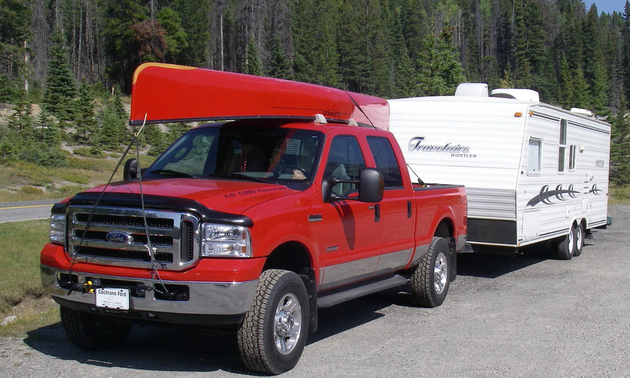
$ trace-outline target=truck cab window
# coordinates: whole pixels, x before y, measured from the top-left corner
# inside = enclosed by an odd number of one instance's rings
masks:
[[[400,172],[399,165],[392,147],[388,139],[381,137],[368,137],[367,140],[374,158],[378,170],[383,174],[385,189],[402,188],[403,186],[402,177]]]
[[[326,165],[324,177],[332,176],[341,180],[359,180],[359,170],[365,167],[365,161],[358,142],[354,136],[338,136],[332,141],[329,154]],[[341,183],[334,186],[332,190],[335,194],[342,196],[346,195],[352,190],[357,190],[356,184]]]

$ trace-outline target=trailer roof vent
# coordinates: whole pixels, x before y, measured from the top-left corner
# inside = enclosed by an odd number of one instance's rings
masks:
[[[490,97],[497,97],[514,99],[523,101],[538,102],[540,101],[539,94],[538,92],[533,90],[527,89],[515,89],[511,88],[507,89],[500,88],[492,90]]]
[[[488,85],[484,83],[462,83],[458,85],[454,96],[480,97],[488,97]]]
[[[570,111],[577,114],[589,117],[593,117],[593,115],[592,111],[586,109],[578,108],[571,108]]]

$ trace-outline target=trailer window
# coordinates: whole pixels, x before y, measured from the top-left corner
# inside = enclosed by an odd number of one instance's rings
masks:
[[[538,138],[530,138],[529,142],[528,151],[528,174],[538,174],[541,170],[541,158],[542,144],[542,140]]]
[[[576,160],[576,155],[577,147],[576,145],[572,145],[570,146],[569,159],[569,170],[571,171],[575,170]]]
[[[565,170],[566,141],[567,135],[567,119],[561,119],[560,126],[559,146],[558,163],[558,172],[564,172]]]

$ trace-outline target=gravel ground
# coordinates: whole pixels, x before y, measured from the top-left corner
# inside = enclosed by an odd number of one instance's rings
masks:
[[[298,366],[282,377],[630,377],[630,294],[629,205],[610,206],[613,225],[606,230],[596,231],[587,242],[582,255],[570,261],[554,260],[540,250],[512,256],[459,255],[459,277],[451,286],[447,300],[440,308],[428,309],[413,307],[409,293],[402,291],[387,291],[320,311],[320,328],[309,340]],[[60,324],[31,331],[25,339],[0,339],[0,377],[152,377],[156,375],[174,377],[225,377],[252,376],[241,364],[235,337],[211,335],[189,330],[136,327],[124,344],[112,351],[95,353],[78,350],[66,339]]]

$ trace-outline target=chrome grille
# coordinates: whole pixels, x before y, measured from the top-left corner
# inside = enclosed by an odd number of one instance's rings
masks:
[[[152,263],[147,245],[148,241],[141,209],[131,208],[97,207],[92,215],[89,228],[86,230],[92,206],[77,206],[69,205],[68,210],[69,219],[68,236],[68,252],[75,255],[76,260],[102,264],[150,268]],[[191,214],[146,209],[146,217],[150,241],[155,250],[154,259],[162,269],[181,270],[187,268],[199,258],[199,219]],[[109,241],[116,238],[108,238],[108,235],[123,235],[122,239],[117,241]]]

